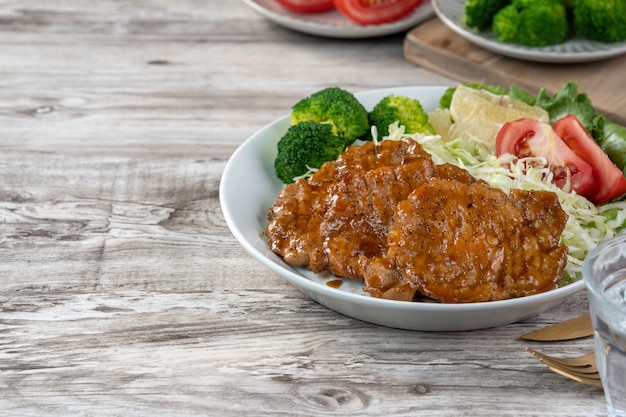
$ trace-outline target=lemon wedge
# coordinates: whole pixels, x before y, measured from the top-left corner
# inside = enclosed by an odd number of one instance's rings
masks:
[[[445,136],[450,130],[452,126],[452,121],[449,109],[436,108],[432,111],[428,113],[428,121],[434,129],[435,133],[443,137],[444,140],[448,140],[449,138]]]
[[[523,118],[530,118],[538,120],[544,123],[549,123],[549,116],[546,110],[539,107],[530,105],[506,95],[496,95],[484,90],[478,90],[459,84],[452,97],[449,113],[452,122],[446,130],[445,123],[438,123],[440,131],[435,130],[446,140],[452,140],[460,138],[482,141],[494,146],[497,134],[504,123]]]

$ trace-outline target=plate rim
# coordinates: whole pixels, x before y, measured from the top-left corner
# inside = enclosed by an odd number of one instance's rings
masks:
[[[376,37],[389,35],[408,30],[420,23],[434,16],[435,12],[432,5],[432,0],[423,0],[416,10],[407,16],[397,21],[389,23],[376,25],[358,25],[355,23],[350,26],[343,26],[327,25],[310,21],[306,18],[307,14],[298,14],[290,12],[286,10],[284,15],[276,13],[260,4],[258,0],[243,0],[247,5],[274,23],[292,30],[303,33],[325,37],[351,39]],[[345,19],[349,24],[350,22],[346,17]]]
[[[528,47],[520,45],[503,43],[492,39],[487,35],[478,32],[463,25],[458,24],[455,20],[455,16],[448,15],[442,8],[440,3],[444,1],[459,3],[464,3],[464,0],[432,0],[433,9],[440,20],[456,33],[473,43],[486,49],[509,57],[535,62],[548,63],[578,63],[599,61],[623,55],[626,51],[626,41],[617,42],[615,46],[608,49],[604,49],[591,52],[558,52],[551,50],[546,50],[546,48],[552,48],[555,46],[541,47]],[[598,43],[605,45],[612,45],[588,40],[574,39],[569,39],[561,45],[573,45],[579,42]]]
[[[544,305],[545,308],[536,307],[533,316],[552,307],[585,288],[584,280],[580,279],[563,287],[530,296],[496,301],[454,304],[450,303],[426,303],[389,300],[339,290],[312,280],[294,271],[299,268],[287,264],[277,255],[271,252],[262,238],[262,230],[254,231],[263,245],[259,247],[255,246],[238,226],[236,220],[232,215],[233,211],[226,187],[232,182],[231,177],[235,175],[237,161],[244,152],[248,151],[248,147],[262,147],[262,140],[266,134],[280,124],[289,125],[290,115],[286,114],[268,123],[245,140],[233,153],[226,164],[221,177],[219,190],[220,204],[227,225],[235,238],[246,252],[272,272],[289,282],[310,298],[329,308],[347,316],[385,326],[410,330],[433,331],[452,331],[475,330],[494,326],[452,326],[446,329],[423,326],[410,327],[398,326],[383,320],[364,320],[360,314],[351,314],[349,306],[367,306],[369,310],[390,311],[406,314],[429,314],[434,313],[446,315],[463,313],[470,314],[483,314],[510,308],[518,308],[528,305],[531,299],[531,306]],[[429,85],[427,86],[402,86],[369,90],[355,93],[356,97],[361,101],[364,97],[411,91],[421,92],[428,91],[441,93],[450,86],[442,85]],[[330,307],[328,303],[320,300],[320,296],[328,297],[335,302],[344,302],[350,304],[337,308]],[[531,316],[496,324],[498,326],[523,320]]]

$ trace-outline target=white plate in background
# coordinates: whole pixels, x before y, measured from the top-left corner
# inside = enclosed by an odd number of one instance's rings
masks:
[[[337,38],[364,38],[382,36],[405,31],[412,28],[422,21],[434,16],[434,11],[430,0],[425,0],[409,15],[395,22],[376,25],[361,25],[351,21],[343,15],[336,9],[320,13],[299,13],[293,12],[283,7],[275,0],[243,0],[246,4],[273,22],[277,24],[293,30],[309,34]]]
[[[606,43],[582,39],[571,39],[562,44],[540,47],[530,47],[509,43],[499,42],[491,30],[482,32],[466,26],[464,22],[464,8],[465,0],[432,0],[435,13],[449,28],[469,41],[486,49],[507,56],[530,61],[550,63],[568,63],[597,61],[621,55],[626,53],[626,42]]]

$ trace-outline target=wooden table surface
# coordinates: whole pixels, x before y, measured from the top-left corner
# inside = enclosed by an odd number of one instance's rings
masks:
[[[0,25],[0,416],[313,416],[334,415],[391,416],[604,416],[603,391],[570,381],[550,372],[524,349],[530,345],[555,354],[578,354],[593,349],[591,338],[548,345],[520,341],[519,334],[586,312],[588,302],[583,291],[552,310],[524,322],[486,330],[451,333],[402,331],[353,320],[318,305],[246,254],[230,233],[222,215],[218,195],[221,173],[233,151],[262,126],[287,113],[294,102],[325,86],[338,85],[354,92],[390,86],[438,84],[451,85],[456,82],[407,62],[403,56],[404,33],[378,38],[350,40],[310,36],[276,26],[240,1],[206,0],[32,0],[1,2]]]

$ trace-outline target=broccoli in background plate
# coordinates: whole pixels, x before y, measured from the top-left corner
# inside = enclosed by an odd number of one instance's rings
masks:
[[[559,44],[568,40],[578,38],[610,43],[626,41],[626,1],[621,0],[469,0],[464,5],[465,24],[469,27],[481,31],[492,30],[497,40],[501,42],[521,44],[526,46],[537,47]]]
[[[492,25],[492,21],[495,14],[501,9],[511,3],[511,0],[468,0],[465,4],[465,22],[467,26],[481,31],[490,29]]]
[[[616,42],[626,40],[626,1],[622,0],[573,0],[573,10],[574,28],[578,36],[588,39],[604,42]]]
[[[563,0],[513,0],[513,2],[496,13],[493,19],[493,31],[499,41],[519,44],[527,46],[544,46],[564,43],[569,37],[569,26],[565,4]]]

